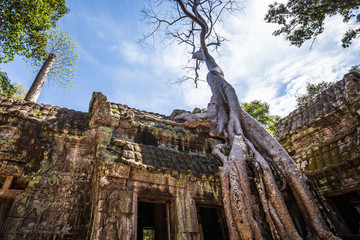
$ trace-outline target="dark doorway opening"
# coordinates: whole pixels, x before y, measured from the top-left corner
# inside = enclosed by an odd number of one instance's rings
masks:
[[[0,239],[3,234],[5,228],[6,222],[7,218],[8,219],[10,212],[11,209],[14,201],[14,199],[8,198],[0,198]]]
[[[345,223],[348,231],[349,232],[344,234],[346,235],[355,237],[353,238],[348,238],[351,239],[360,239],[360,192],[358,191],[357,191],[334,197],[329,201],[332,206],[341,217]]]
[[[222,210],[218,207],[198,206],[197,209],[198,214],[198,218],[201,234],[203,240],[229,240],[228,231],[224,220],[224,216]]]
[[[22,179],[12,176],[0,176],[0,239],[4,239],[4,233],[6,229],[7,222],[11,214],[11,210],[15,200],[16,196],[17,196],[23,192],[26,187],[28,183],[28,182]]]
[[[138,202],[138,209],[137,240],[168,240],[169,236],[168,232],[170,227],[169,213],[168,204],[145,202]]]
[[[285,201],[287,207],[290,215],[292,219],[296,229],[301,237],[304,238],[309,234],[308,232],[309,230],[303,217],[300,209],[299,206],[294,198],[292,194],[291,195],[291,200]]]

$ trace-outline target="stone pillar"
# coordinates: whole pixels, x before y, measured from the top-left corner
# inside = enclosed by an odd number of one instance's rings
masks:
[[[198,222],[195,202],[191,196],[191,194],[185,189],[178,189],[177,195],[175,201],[175,209],[177,220],[178,218],[176,229],[176,239],[200,240],[200,235]]]
[[[100,168],[96,195],[98,196],[97,205],[93,208],[94,221],[91,239],[95,240],[129,240],[136,239],[136,220],[137,198],[137,193],[131,189],[128,188],[128,182],[130,167],[118,164],[104,163]]]
[[[130,223],[132,227],[131,230],[131,236],[133,236],[134,237],[129,239],[137,239],[137,227],[138,203],[138,190],[136,189],[134,189],[132,196],[132,214],[130,217]]]

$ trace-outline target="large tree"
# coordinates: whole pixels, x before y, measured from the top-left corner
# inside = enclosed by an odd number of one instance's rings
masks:
[[[280,25],[280,28],[272,33],[276,36],[284,34],[291,44],[299,47],[307,40],[311,39],[315,41],[318,35],[324,31],[324,22],[326,18],[336,15],[341,15],[344,22],[349,23],[348,28],[344,34],[342,40],[342,45],[344,48],[349,47],[353,40],[359,36],[360,30],[359,24],[360,22],[360,14],[359,9],[360,5],[360,1],[356,0],[342,0],[338,1],[330,0],[289,0],[285,4],[276,2],[270,5],[265,20],[270,23],[276,23]]]
[[[234,88],[225,80],[224,73],[212,55],[210,48],[221,46],[222,39],[215,30],[216,25],[222,20],[226,13],[233,13],[241,8],[238,0],[185,0],[155,1],[144,12],[149,22],[155,24],[155,30],[152,34],[163,28],[168,36],[190,46],[192,50],[192,57],[195,61],[195,71],[197,72],[202,61],[206,64],[208,71],[206,79],[212,91],[212,96],[206,112],[193,114],[185,112],[177,117],[179,122],[162,120],[153,118],[152,120],[189,128],[194,128],[201,125],[210,129],[210,135],[224,140],[224,144],[220,144],[214,147],[212,154],[221,161],[220,176],[225,214],[230,235],[230,239],[266,239],[270,236],[265,236],[257,219],[257,212],[250,189],[250,180],[247,169],[251,169],[262,207],[266,217],[273,239],[301,239],[294,225],[281,193],[281,188],[275,180],[275,175],[282,177],[283,185],[290,189],[307,223],[311,229],[312,239],[338,239],[329,230],[321,214],[312,192],[308,186],[306,176],[301,172],[288,154],[263,126],[242,109]],[[172,7],[169,11],[161,13],[166,7]],[[144,118],[151,118],[146,116],[137,116]],[[228,147],[230,151],[224,150]]]
[[[14,60],[14,56],[17,54],[26,58],[35,58],[39,60],[47,56],[45,49],[47,45],[47,40],[48,38],[47,31],[56,26],[56,22],[69,11],[65,4],[65,0],[43,0],[39,1],[19,0],[0,0],[0,63],[5,63]]]
[[[51,82],[61,87],[65,87],[69,89],[73,86],[73,81],[75,77],[75,72],[77,64],[77,60],[79,57],[76,53],[76,45],[66,33],[56,28],[49,31],[48,38],[47,46],[45,50],[47,54],[47,58],[44,60],[32,59],[28,60],[29,65],[35,69],[39,69],[35,79],[32,84],[25,97],[25,100],[32,101],[36,102],[40,94],[45,81],[49,78]]]
[[[279,121],[280,120],[280,116],[276,115],[271,115],[270,112],[270,106],[268,103],[260,101],[261,100],[254,100],[250,102],[243,102],[240,104],[241,108],[265,127],[265,129],[269,131],[269,133],[273,135],[273,134],[276,130],[275,123]]]
[[[16,83],[11,83],[11,82],[6,73],[0,70],[0,96],[11,97],[18,99],[23,99],[25,94],[25,89],[24,91],[23,86]]]

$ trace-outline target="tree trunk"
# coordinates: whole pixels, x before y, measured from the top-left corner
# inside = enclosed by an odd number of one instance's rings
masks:
[[[48,57],[42,66],[37,75],[33,83],[27,93],[24,99],[28,101],[36,102],[40,94],[42,88],[46,80],[48,75],[51,70],[57,59],[56,55],[50,53]]]
[[[293,160],[281,146],[265,129],[262,125],[241,109],[235,90],[225,79],[223,71],[209,52],[206,39],[211,31],[214,22],[210,19],[211,13],[207,16],[208,22],[203,18],[197,9],[201,8],[202,13],[206,8],[200,6],[207,1],[196,0],[190,1],[174,0],[185,15],[193,21],[192,30],[194,30],[194,23],[201,28],[200,37],[200,50],[193,53],[193,57],[199,61],[205,61],[208,69],[207,80],[212,92],[212,96],[206,113],[191,114],[187,112],[176,117],[185,120],[181,124],[162,119],[162,122],[169,124],[191,128],[201,125],[210,128],[210,135],[225,140],[226,144],[215,145],[212,154],[222,162],[220,169],[220,177],[225,214],[231,239],[254,240],[269,239],[268,234],[263,232],[260,225],[257,208],[254,203],[250,186],[249,170],[251,170],[262,208],[271,233],[272,239],[279,239],[298,240],[302,239],[297,231],[284,201],[281,191],[287,186],[293,194],[311,232],[311,239],[330,240],[340,239],[331,233],[322,216],[320,210],[308,185],[306,176],[299,170]],[[275,182],[275,176],[281,176],[283,183],[281,187]],[[231,152],[225,155],[222,150],[229,147]],[[211,24],[210,29],[207,23]]]
[[[212,96],[206,113],[190,114],[192,113],[184,113],[175,118],[186,120],[182,123],[162,120],[146,116],[137,115],[136,117],[148,119],[176,126],[181,126],[187,128],[194,128],[200,125],[210,127],[212,136],[225,139],[226,144],[219,144],[213,148],[213,155],[221,161],[222,165],[219,169],[225,215],[229,231],[230,239],[254,240],[269,239],[298,240],[302,239],[295,227],[284,200],[281,191],[287,187],[293,194],[310,231],[310,240],[339,240],[329,229],[321,214],[319,207],[307,183],[307,178],[298,168],[293,160],[275,139],[268,133],[264,127],[243,110],[241,108],[234,88],[224,79],[223,74],[219,66],[213,67],[213,58],[208,66],[212,66],[207,76],[207,80],[212,92]],[[272,236],[265,235],[257,221],[258,217],[250,186],[249,169],[253,174],[255,184],[263,211]],[[275,180],[275,175],[280,176],[283,182],[279,187]],[[226,155],[221,150],[230,146],[230,153]]]
[[[251,239],[258,240],[270,238],[264,235],[257,221],[256,210],[253,201],[248,174],[248,170],[253,171],[254,181],[266,219],[268,223],[273,239],[287,239],[291,240],[302,239],[296,229],[281,193],[282,187],[277,186],[274,175],[282,176],[283,185],[288,187],[293,194],[311,232],[311,239],[319,239],[324,240],[339,239],[331,233],[322,216],[320,210],[308,185],[306,176],[298,169],[295,163],[283,148],[265,129],[262,125],[241,109],[235,90],[224,78],[222,71],[208,52],[204,51],[207,55],[203,56],[209,70],[207,80],[212,92],[211,102],[209,103],[207,113],[201,114],[194,114],[184,113],[178,117],[185,120],[184,126],[193,127],[197,124],[202,125],[207,121],[211,127],[211,134],[225,139],[228,144],[220,144],[213,149],[213,155],[219,159],[223,165],[220,169],[220,176],[225,214],[229,228],[230,239]],[[225,146],[230,146],[230,154],[226,155],[221,151]]]
[[[338,239],[329,230],[323,218],[312,194],[307,184],[306,176],[301,173],[292,159],[275,139],[253,118],[241,109],[236,93],[232,86],[227,83],[219,66],[214,66],[214,59],[210,56],[209,72],[207,76],[207,81],[212,91],[211,106],[208,110],[211,116],[209,120],[215,124],[213,134],[218,135],[222,134],[227,140],[231,148],[230,153],[227,157],[220,151],[225,145],[217,146],[212,153],[221,160],[223,164],[221,171],[221,179],[224,202],[224,207],[232,209],[225,212],[231,236],[238,236],[242,239],[263,239],[262,233],[256,220],[248,173],[249,167],[255,175],[254,180],[259,196],[273,239],[301,239],[296,229],[288,211],[279,188],[275,182],[274,173],[281,175],[293,194],[307,223],[311,228],[313,239]]]

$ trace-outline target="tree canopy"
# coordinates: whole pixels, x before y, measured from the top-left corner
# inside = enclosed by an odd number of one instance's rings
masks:
[[[65,0],[44,0],[40,1],[18,0],[2,0],[0,6],[0,63],[6,63],[14,60],[14,56],[17,54],[26,58],[34,58],[39,60],[48,57],[45,49],[47,45],[48,33],[47,31],[56,26],[56,22],[69,11],[65,4]]]
[[[303,94],[296,97],[297,105],[299,107],[304,105],[309,101],[333,84],[332,82],[326,82],[322,81],[322,82],[315,84],[317,83],[313,83],[307,82],[306,85],[306,94]]]
[[[360,73],[360,64],[356,64],[358,65],[353,65],[349,70],[348,72],[350,73],[351,72],[355,72]]]
[[[24,98],[24,94],[25,92],[22,86],[16,83],[11,83],[11,82],[6,73],[0,70],[0,96],[11,97],[13,97],[17,99],[21,99]]]
[[[250,115],[254,118],[260,123],[272,134],[276,131],[275,124],[276,122],[280,120],[280,116],[274,115],[270,115],[270,107],[268,103],[260,101],[261,100],[254,100],[250,102],[243,102],[240,104],[243,109],[244,110]]]
[[[60,87],[64,87],[70,89],[72,88],[76,73],[77,61],[79,57],[76,52],[77,47],[73,40],[64,32],[57,28],[53,28],[48,33],[48,41],[47,46],[45,50],[48,56],[46,60],[30,59],[27,61],[30,67],[34,68],[38,73],[34,81],[25,98],[25,100],[36,101],[39,95],[43,85],[48,78],[51,83],[56,85]]]
[[[75,78],[77,63],[79,56],[76,52],[77,46],[73,40],[63,31],[58,28],[55,28],[48,31],[48,39],[46,48],[44,49],[48,57],[51,53],[56,56],[56,61],[52,68],[47,76],[51,83],[56,85],[60,87],[70,88],[73,86],[73,82]],[[44,62],[44,60],[33,59],[29,59],[27,62],[29,67],[33,69],[37,72]]]
[[[342,46],[345,48],[350,46],[353,40],[359,36],[360,30],[359,24],[360,22],[360,12],[359,14],[360,1],[356,0],[337,1],[329,0],[290,0],[286,3],[276,3],[271,4],[265,18],[266,21],[270,23],[276,23],[280,25],[280,28],[272,33],[276,36],[283,34],[285,35],[287,40],[293,45],[300,47],[306,40],[312,39],[314,42],[319,34],[323,33],[324,29],[324,22],[326,18],[336,15],[341,15],[345,23],[352,23],[344,34],[342,40]]]
[[[220,32],[219,27],[223,23],[226,16],[233,15],[238,15],[241,11],[244,3],[240,0],[230,0],[222,1],[218,0],[204,1],[179,1],[149,0],[142,11],[143,21],[149,25],[151,30],[143,36],[143,40],[153,39],[153,43],[165,42],[176,43],[183,46],[189,53],[189,58],[188,65],[184,68],[189,74],[181,78],[179,82],[190,80],[194,81],[196,88],[199,81],[202,81],[199,74],[200,65],[206,61],[204,57],[211,52],[217,51],[223,42],[227,40]],[[159,40],[158,36],[162,36],[164,39]],[[196,10],[194,14],[193,10]],[[194,74],[191,73],[193,70]]]

